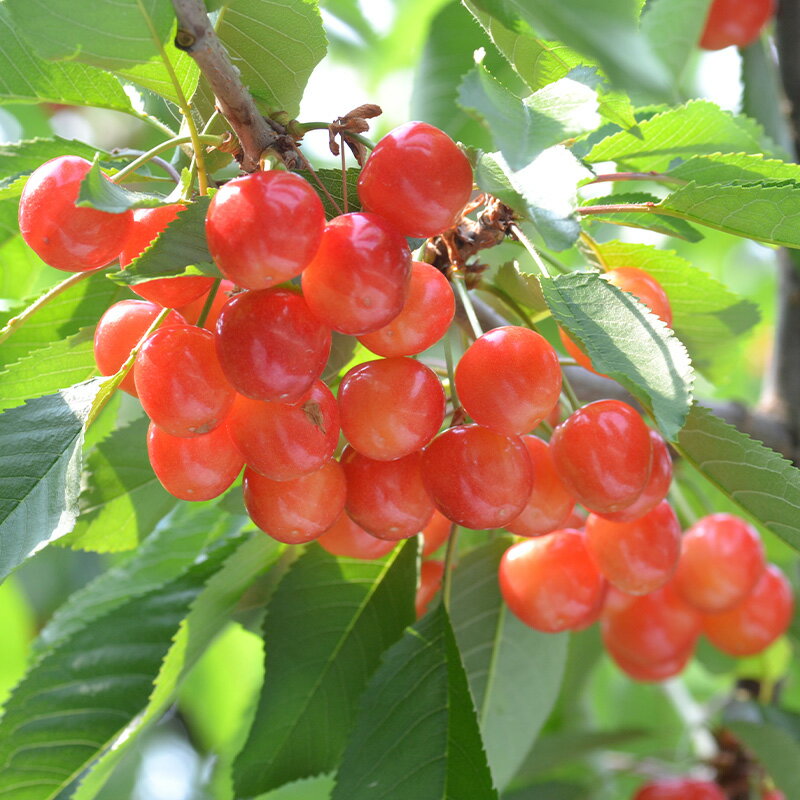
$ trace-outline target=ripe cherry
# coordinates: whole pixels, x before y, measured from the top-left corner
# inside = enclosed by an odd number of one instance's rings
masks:
[[[733,45],[744,47],[756,40],[764,27],[775,13],[776,0],[714,0],[711,4],[699,45],[706,50],[717,50]]]
[[[87,271],[104,266],[117,257],[123,245],[132,221],[131,211],[114,214],[87,207],[75,207],[81,182],[92,166],[87,160],[74,156],[62,156],[44,163],[30,175],[21,195],[19,207],[19,226],[23,239],[47,264],[61,270],[75,272]]]
[[[235,284],[230,280],[222,279],[214,295],[210,308],[203,325],[205,329],[216,332],[216,324],[222,309],[235,292]],[[177,309],[182,314],[189,324],[197,324],[208,298],[208,292],[189,303]]]
[[[355,450],[375,460],[391,460],[403,457],[422,448],[436,435],[444,418],[446,401],[444,392],[435,373],[423,364],[410,358],[389,358],[359,364],[348,371],[341,381],[338,398],[343,433]]]
[[[420,580],[416,595],[415,601],[416,615],[418,619],[425,615],[431,602],[439,591],[441,587],[445,566],[443,561],[435,560],[428,560],[422,562],[420,569]]]
[[[358,181],[358,194],[365,209],[383,216],[398,230],[406,236],[426,238],[436,235],[455,225],[471,194],[473,182],[472,171],[467,157],[444,132],[428,124],[420,122],[409,122],[396,128],[380,140],[365,164]]]
[[[576,530],[564,529],[512,545],[505,553],[499,566],[499,583],[504,600],[515,615],[528,626],[544,632],[556,632],[570,629],[580,625],[595,611],[604,591],[604,581],[586,548],[583,534]]]
[[[134,367],[134,375],[138,396],[146,413],[155,424],[173,436],[186,437],[208,433],[221,424],[230,410],[236,393],[225,378],[216,355],[213,333],[191,326],[171,326],[157,329],[146,341],[137,355]]]
[[[299,400],[321,374],[327,361],[331,345],[331,333],[311,312],[302,296],[288,289],[272,289],[262,291],[241,293],[231,298],[222,309],[217,324],[217,354],[228,379],[240,394],[259,400],[293,402]]]
[[[487,529],[503,527],[522,512],[530,496],[533,478],[531,462],[525,447],[518,437],[510,437],[480,425],[464,425],[450,428],[433,439],[424,452],[422,471],[424,482],[437,507],[445,516],[463,526],[474,529]]]
[[[713,514],[697,521],[686,533],[683,539],[681,557],[676,576],[676,587],[686,601],[699,610],[708,613],[722,612],[739,604],[754,588],[765,568],[764,548],[757,531],[740,518],[730,514]]]
[[[320,199],[305,179],[295,174],[278,170],[251,174],[229,181],[214,196],[207,212],[206,231],[210,253],[224,275],[238,285],[253,290],[267,289],[299,275],[312,259],[320,243],[325,223],[324,210]]]
[[[150,209],[137,209],[133,211],[133,221],[118,259],[123,270],[148,247],[185,208],[183,204],[174,204]],[[157,279],[141,283],[131,287],[135,293],[146,299],[165,307],[176,308],[186,305],[208,292],[214,282],[214,278],[199,276],[181,276],[174,278]]]
[[[228,433],[226,425],[222,425],[206,434],[189,438],[174,437],[151,423],[148,430],[147,447],[151,465],[163,487],[171,494],[179,499],[197,501],[214,499],[229,488],[244,466],[243,459]]]
[[[788,628],[794,609],[794,603],[791,585],[778,567],[768,564],[751,593],[741,602],[729,610],[714,614],[703,614],[703,632],[716,647],[724,652],[737,657],[755,655],[770,645]]]
[[[686,778],[670,778],[650,782],[640,788],[632,800],[727,800],[727,796],[716,783]]]
[[[326,385],[320,381],[315,381],[311,388],[294,404],[259,401],[237,394],[227,422],[232,437],[248,466],[263,475],[277,481],[289,480],[319,469],[333,456],[339,439],[339,415],[336,400]]]
[[[505,526],[508,531],[521,536],[538,536],[563,527],[573,508],[575,501],[560,479],[553,463],[548,444],[537,437],[529,435],[521,437],[531,460],[533,471],[533,488],[526,505],[521,514]]]
[[[325,531],[317,540],[321,547],[331,554],[339,557],[354,558],[365,560],[374,560],[382,557],[391,551],[396,545],[395,541],[381,539],[370,534],[353,521],[344,511],[332,526]]]
[[[617,666],[629,677],[636,681],[649,683],[665,681],[682,673],[691,659],[694,651],[692,646],[678,652],[670,658],[660,661],[635,661],[618,651],[613,644],[607,641],[605,645],[608,653]]]
[[[452,288],[444,274],[430,264],[413,261],[408,296],[401,313],[385,326],[373,332],[358,337],[361,344],[374,353],[386,357],[415,355],[429,348],[441,339],[454,317],[455,301]]]
[[[550,443],[550,448],[554,463],[562,480],[575,497],[588,509],[600,514],[621,511],[636,501],[647,485],[651,472],[652,449],[649,430],[639,415],[631,406],[617,400],[601,400],[589,404],[578,410],[554,430]]]
[[[529,433],[551,412],[558,402],[561,389],[561,372],[557,354],[548,341],[534,331],[519,326],[507,326],[490,330],[469,346],[456,367],[455,382],[458,396],[465,410],[478,423],[509,435]]]
[[[303,291],[311,311],[330,328],[345,334],[358,335],[373,332],[387,325],[401,313],[408,295],[411,270],[411,255],[405,239],[381,217],[374,214],[352,213],[336,217],[327,224],[318,252],[302,275]]]
[[[245,504],[249,515],[255,524],[274,539],[289,544],[301,544],[317,538],[334,524],[344,508],[346,489],[344,474],[338,462],[330,460],[319,470],[289,481],[273,481],[246,467],[244,474],[243,491]]]
[[[453,523],[448,519],[437,509],[436,509],[426,526],[422,529],[423,543],[423,549],[422,553],[423,557],[428,557],[438,550],[445,542],[449,538],[452,528]]]

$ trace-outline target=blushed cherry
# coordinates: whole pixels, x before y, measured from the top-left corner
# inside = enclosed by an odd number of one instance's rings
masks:
[[[365,560],[373,560],[383,557],[397,546],[395,541],[381,539],[371,535],[350,518],[344,511],[332,526],[325,531],[317,540],[320,546],[331,554],[340,557],[355,558]]]

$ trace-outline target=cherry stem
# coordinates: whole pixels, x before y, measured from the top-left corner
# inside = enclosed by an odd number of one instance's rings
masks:
[[[516,223],[512,223],[510,227],[513,234],[529,253],[543,276],[548,278],[552,277],[541,255],[531,240],[521,229]]]
[[[121,170],[109,178],[112,182],[118,183],[131,174],[144,164],[152,160],[161,153],[174,147],[193,142],[192,137],[184,135],[171,138],[157,145],[134,160]],[[197,134],[198,142],[205,144],[216,145],[222,144],[223,136],[208,134]]]
[[[175,183],[180,183],[180,175],[173,165],[167,161],[157,156],[151,156],[150,160],[168,174]],[[142,156],[146,152],[139,150],[116,148],[110,152],[117,157],[129,157],[133,158]]]
[[[444,350],[450,395],[450,400],[453,407],[454,416],[461,406],[456,392],[454,362],[449,333],[444,342]]]
[[[587,233],[584,230],[580,235],[580,240],[584,247],[590,252],[600,269],[607,271],[608,267],[596,241]]]
[[[343,208],[345,214],[348,214],[348,194],[345,147],[342,140],[342,146],[340,147],[341,159],[341,174],[342,186]]]
[[[371,140],[363,135],[348,131],[339,131],[340,135],[360,143],[370,150],[374,150],[376,144]],[[330,123],[324,122],[315,122],[298,123],[296,127],[303,131],[326,130],[330,130]]]
[[[211,288],[208,293],[207,298],[202,309],[197,321],[196,326],[202,328],[206,321],[221,283],[221,278],[216,278]]]
[[[698,517],[677,479],[674,479],[671,484],[669,493],[672,503],[676,507],[679,514],[683,519],[683,521],[686,528],[696,521]]]
[[[685,683],[680,678],[673,678],[660,684],[662,690],[673,706],[678,715],[684,722],[689,731],[694,753],[698,759],[705,761],[711,760],[718,753],[718,746],[713,736],[707,728],[707,716],[702,707],[696,702],[687,689]]]
[[[442,586],[442,595],[445,608],[449,613],[452,587],[452,572],[458,536],[458,526],[452,522],[448,538],[444,564],[444,572]]]
[[[301,158],[306,167],[313,177],[315,181],[334,208],[340,215],[344,213],[327,188],[319,177],[311,164],[299,148],[296,148],[296,152]]]
[[[455,288],[455,290],[463,307],[475,338],[481,337],[483,332],[471,299],[462,278],[458,274],[453,274],[451,281]]]
[[[648,213],[659,213],[670,216],[681,216],[672,213],[667,209],[661,208],[656,202],[647,202],[639,204],[614,204],[578,207],[577,212],[583,215],[633,212]]]
[[[588,182],[588,184],[604,182],[634,181],[639,180],[647,180],[656,182],[671,183],[678,185],[687,185],[688,181],[675,177],[654,171],[649,171],[645,172],[623,172],[600,174]]]

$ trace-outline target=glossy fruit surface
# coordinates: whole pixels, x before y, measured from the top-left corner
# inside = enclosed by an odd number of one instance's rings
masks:
[[[499,566],[499,583],[504,600],[515,615],[528,626],[544,632],[556,632],[570,629],[582,623],[595,609],[604,591],[604,581],[586,548],[583,534],[570,528],[513,544],[505,553]]]
[[[561,372],[557,354],[550,344],[536,332],[517,326],[505,326],[488,331],[468,347],[455,369],[455,380],[458,397],[466,411],[476,422],[509,435],[529,433],[551,412],[558,402],[561,389]]]
[[[174,221],[178,214],[186,207],[179,203],[150,209],[134,209],[133,219],[123,247],[119,255],[120,266],[123,270],[148,247],[169,224]],[[208,292],[214,282],[214,278],[199,276],[182,276],[168,279],[158,279],[137,284],[131,287],[134,292],[144,298],[165,307],[176,308],[186,305]]]
[[[372,535],[383,539],[396,540],[411,537],[422,531],[431,518],[434,508],[433,503],[423,484],[421,473],[421,454],[417,452],[393,461],[377,461],[360,454],[348,445],[341,454],[341,462],[347,481],[347,514]]]
[[[774,14],[776,9],[776,0],[713,0],[700,41],[700,47],[709,50],[717,50],[734,45],[744,47],[756,40],[761,31]]]
[[[336,400],[324,382],[315,381],[311,388],[294,404],[259,401],[237,394],[227,422],[231,435],[248,466],[263,475],[277,481],[293,479],[318,469],[333,456],[339,439],[339,416]]]
[[[661,661],[635,661],[618,651],[615,646],[607,641],[605,645],[609,655],[617,666],[629,677],[636,681],[650,683],[665,681],[678,675],[685,669],[694,652],[694,645],[679,651],[669,658]]]
[[[787,629],[793,615],[794,601],[791,586],[779,568],[773,565],[768,565],[752,592],[740,603],[731,609],[720,613],[703,615],[703,632],[716,647],[724,652],[737,657],[754,655],[765,649]]]
[[[329,461],[320,470],[289,481],[273,481],[260,475],[251,469],[245,469],[243,485],[244,500],[248,513],[255,524],[274,539],[289,544],[299,544],[315,539],[332,526],[343,510],[346,492],[344,475],[338,461]]]
[[[327,361],[331,345],[331,333],[311,312],[302,296],[286,289],[273,289],[256,292],[246,292],[233,296],[223,308],[218,319],[216,344],[220,362],[228,379],[238,392],[253,399],[284,402],[296,402],[321,374]]]
[[[630,406],[618,400],[601,400],[589,404],[578,410],[554,430],[550,443],[550,448],[554,463],[561,478],[576,499],[588,509],[598,513],[617,512],[631,505],[641,494],[648,482],[651,468],[652,452],[649,430],[638,413]]]
[[[452,528],[452,522],[448,519],[437,509],[435,509],[431,518],[422,531],[423,541],[423,549],[422,553],[423,557],[429,556],[435,552],[446,542],[450,535]]]
[[[443,561],[435,560],[428,560],[422,562],[420,569],[420,581],[415,600],[415,605],[417,618],[421,618],[427,612],[429,605],[441,588],[442,581],[445,566]]]
[[[516,437],[510,437],[480,425],[465,425],[450,428],[437,436],[424,450],[422,472],[425,485],[439,510],[452,521],[471,529],[485,529],[503,527],[522,512],[530,496],[533,478],[531,462],[524,444]]]
[[[303,291],[311,311],[330,328],[345,334],[358,335],[373,332],[387,325],[401,313],[408,295],[411,271],[411,255],[405,239],[381,217],[374,214],[352,213],[336,217],[327,224],[318,252],[302,275]]]
[[[361,344],[374,353],[386,357],[407,356],[419,353],[433,345],[441,339],[454,317],[455,303],[453,291],[445,275],[433,266],[423,262],[413,261],[408,296],[400,313],[387,325],[375,331],[358,337]]]
[[[390,358],[362,363],[349,370],[342,379],[338,394],[342,430],[353,449],[375,460],[391,460],[403,457],[422,448],[437,434],[444,418],[446,401],[444,391],[435,373],[423,364],[410,358]]]
[[[321,547],[334,556],[371,560],[380,558],[387,554],[396,546],[396,541],[384,540],[371,535],[351,519],[346,513],[342,513],[333,525],[324,532],[317,540]]]
[[[234,283],[227,279],[222,279],[216,291],[203,327],[212,332],[216,332],[216,324],[222,309],[233,295],[236,287]],[[182,314],[189,324],[197,324],[208,298],[207,292],[191,302],[177,309]]]
[[[754,588],[765,568],[764,548],[757,531],[738,516],[720,513],[707,516],[697,521],[686,533],[683,539],[681,557],[676,576],[676,586],[686,601],[699,610],[708,613],[725,611],[740,603]]]
[[[225,378],[216,356],[214,337],[210,332],[193,326],[172,326],[158,329],[146,341],[137,355],[134,367],[134,375],[138,396],[146,413],[155,424],[173,436],[186,437],[208,433],[221,424],[230,410],[236,393]]]
[[[709,782],[685,778],[671,778],[650,782],[639,789],[632,800],[727,800],[727,796],[717,784]]]
[[[44,163],[31,174],[21,194],[19,206],[19,228],[25,242],[50,266],[66,271],[77,272],[95,269],[106,265],[117,257],[123,245],[132,221],[131,211],[113,214],[91,208],[74,206],[79,194],[81,182],[91,168],[90,161],[74,156],[62,156]]]
[[[299,275],[311,260],[319,247],[325,223],[324,210],[320,199],[305,179],[296,174],[277,170],[256,173],[233,179],[220,188],[212,200],[206,216],[206,231],[210,253],[223,274],[239,286],[255,290],[267,289]]]
[[[147,447],[151,465],[163,487],[171,494],[179,499],[195,501],[210,500],[222,494],[234,481],[244,466],[243,460],[228,433],[226,426],[222,425],[204,435],[187,438],[174,437],[151,423],[148,430]]]
[[[436,235],[453,226],[470,197],[473,183],[472,170],[467,158],[447,134],[437,128],[423,122],[408,122],[396,128],[380,140],[368,159],[359,177],[358,193],[365,209],[383,216],[398,230],[406,236],[425,238]]]
[[[102,375],[111,375],[117,372],[127,359],[133,349],[163,309],[154,303],[142,300],[123,300],[109,307],[100,319],[94,333],[94,354],[98,369]],[[137,396],[133,369],[131,369],[120,384],[120,388],[132,395]],[[178,313],[173,311],[169,313],[160,328],[175,325],[186,325],[186,320]]]
[[[537,436],[530,435],[520,437],[528,452],[533,470],[533,487],[526,505],[521,514],[505,526],[508,531],[521,536],[538,536],[563,527],[575,504],[575,499],[566,488],[558,475],[552,460],[548,444]]]
[[[681,548],[681,531],[680,524],[670,504],[663,500],[659,505],[639,519],[629,522],[613,522],[593,514],[589,515],[586,522],[587,545],[601,572],[612,585],[629,594],[642,595],[652,592],[666,584],[677,566]]]

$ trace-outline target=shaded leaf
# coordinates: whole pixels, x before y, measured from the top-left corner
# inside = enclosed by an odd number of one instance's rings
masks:
[[[324,168],[316,170],[317,177],[324,186],[327,192],[321,190],[318,182],[310,172],[301,170],[297,173],[306,179],[322,201],[327,220],[341,214],[345,207],[341,170]],[[347,208],[349,212],[361,211],[361,205],[357,190],[357,183],[360,172],[360,168],[348,168],[346,172],[347,196]]]

